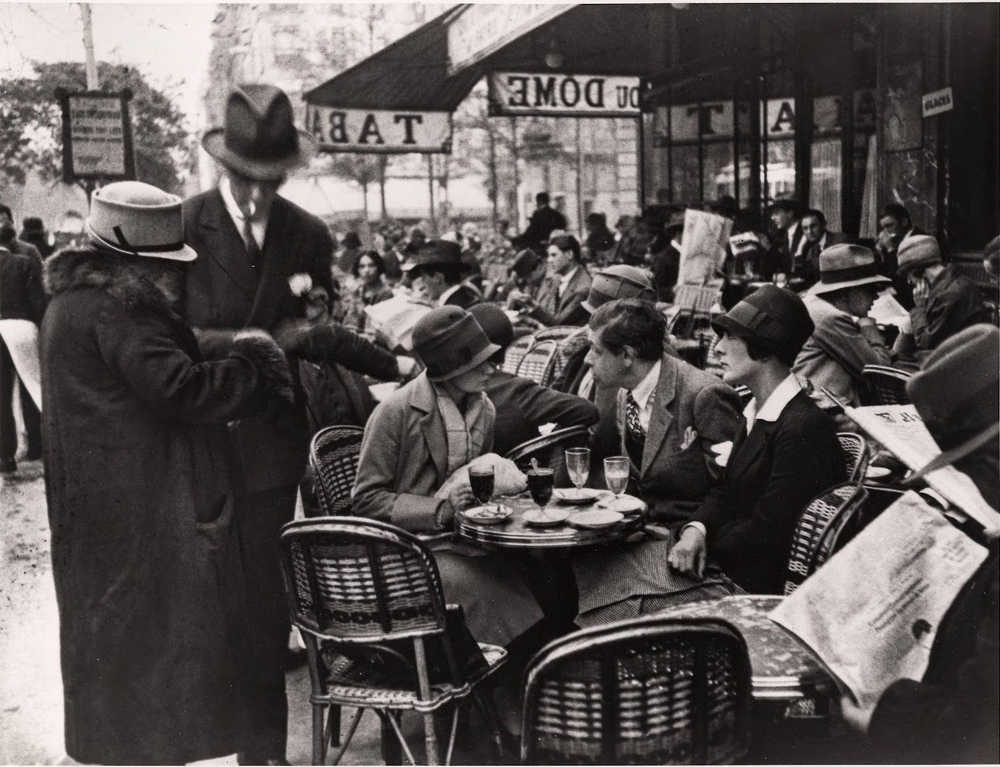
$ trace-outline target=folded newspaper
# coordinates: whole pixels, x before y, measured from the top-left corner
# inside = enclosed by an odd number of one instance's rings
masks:
[[[863,708],[871,709],[888,686],[901,678],[921,680],[927,668],[931,649],[944,615],[961,590],[986,558],[988,551],[957,529],[912,490],[883,512],[772,611],[770,617],[806,643]]]
[[[915,407],[911,405],[882,405],[853,408],[844,406],[845,414],[913,471],[919,470],[940,454],[941,450],[924,424]],[[987,532],[1000,531],[1000,514],[989,505],[970,478],[953,467],[947,466],[928,473],[924,479],[929,486],[968,515],[983,525]]]
[[[429,305],[415,302],[404,296],[394,296],[393,298],[368,306],[364,310],[375,329],[384,336],[391,349],[412,352],[412,331],[418,320],[433,308]]]
[[[1,319],[0,324],[0,335],[10,355],[17,374],[37,407],[41,410],[40,366],[38,336],[38,327],[32,321],[20,319]]]

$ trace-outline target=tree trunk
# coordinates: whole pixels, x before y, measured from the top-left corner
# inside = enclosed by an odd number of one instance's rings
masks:
[[[363,203],[363,218],[366,225],[369,221],[369,215],[367,194],[368,188],[368,181],[362,181]]]
[[[378,160],[378,177],[380,200],[380,220],[385,221],[387,218],[386,193],[386,174],[388,159],[386,155],[379,155]]]
[[[487,132],[489,152],[489,195],[491,203],[491,230],[496,232],[498,223],[498,188],[496,155],[495,138],[493,130],[491,126],[487,126]]]
[[[434,178],[433,155],[427,153],[428,179],[429,201],[429,215],[431,227],[434,236],[437,236],[437,226],[435,212],[435,197]]]

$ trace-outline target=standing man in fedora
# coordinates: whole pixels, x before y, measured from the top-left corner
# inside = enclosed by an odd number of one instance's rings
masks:
[[[315,150],[315,139],[294,127],[292,105],[283,90],[263,83],[238,86],[228,97],[224,127],[207,131],[202,146],[225,170],[218,187],[184,201],[184,240],[203,256],[186,273],[184,314],[199,335],[199,344],[208,358],[225,355],[237,330],[251,326],[273,334],[287,354],[337,363],[384,380],[396,378],[401,362],[337,324],[310,327],[304,319],[303,287],[321,287],[333,296],[330,273],[333,241],[324,222],[276,194],[290,171],[308,160]],[[287,705],[284,686],[284,665],[289,627],[279,564],[278,536],[282,525],[293,518],[297,485],[305,470],[308,436],[304,397],[298,391],[296,412],[281,419],[266,416],[242,419],[230,427],[238,471],[236,479],[238,524],[252,613],[251,652],[244,673],[251,709],[247,740],[239,754],[240,763],[284,762],[287,733]]]

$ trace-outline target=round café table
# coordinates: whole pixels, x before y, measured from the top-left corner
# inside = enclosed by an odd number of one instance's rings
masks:
[[[791,717],[811,717],[817,713],[817,704],[838,695],[836,684],[817,657],[794,636],[767,616],[783,600],[782,596],[760,595],[739,595],[684,605],[659,613],[673,617],[714,618],[726,620],[737,628],[744,638],[751,663],[753,696],[756,701],[767,701],[797,705],[786,714]]]
[[[607,502],[611,495],[609,491],[598,491],[602,493],[594,503],[582,505],[561,504],[554,499],[546,508],[551,511],[557,508],[569,511],[569,516],[565,522],[552,527],[538,527],[525,524],[522,517],[525,511],[538,508],[527,493],[515,496],[499,496],[493,501],[512,508],[514,513],[500,524],[486,524],[465,518],[460,512],[456,517],[456,533],[459,538],[490,548],[538,550],[555,549],[569,549],[607,544],[623,540],[643,528],[647,507],[644,502],[639,511],[626,514],[622,520],[610,527],[597,529],[574,528],[570,523],[574,515],[587,511],[602,508],[599,504]]]

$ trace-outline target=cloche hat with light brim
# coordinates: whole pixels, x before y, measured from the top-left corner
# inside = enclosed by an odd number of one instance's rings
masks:
[[[813,285],[807,292],[813,295],[822,295],[853,287],[872,284],[885,286],[891,284],[891,279],[879,273],[874,253],[869,248],[852,244],[842,243],[830,246],[821,251],[819,258],[820,281]]]
[[[120,254],[185,262],[194,261],[197,257],[196,251],[184,243],[184,236],[181,199],[146,183],[135,181],[122,181],[109,184],[92,193],[90,212],[84,229],[94,244]]]
[[[413,351],[425,366],[428,378],[432,381],[443,381],[451,379],[475,368],[492,357],[501,347],[491,342],[482,327],[472,314],[457,306],[437,307],[421,317],[414,327],[412,334]]]
[[[293,168],[305,163],[315,154],[317,143],[312,135],[294,127],[294,111],[287,95],[280,88],[265,84],[245,84],[236,87],[228,97],[223,127],[210,130],[203,135],[202,144],[207,152],[228,168],[245,177],[257,180],[280,180]]]
[[[595,273],[587,299],[582,303],[582,307],[591,314],[600,306],[609,301],[621,298],[637,298],[655,303],[656,295],[652,282],[647,272],[635,266],[621,264],[608,267]]]

